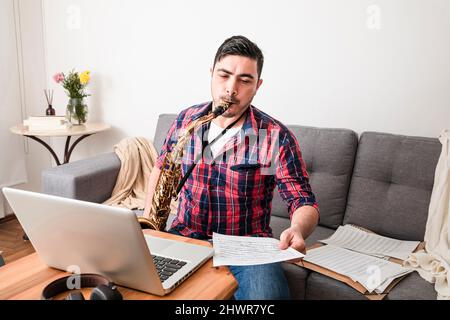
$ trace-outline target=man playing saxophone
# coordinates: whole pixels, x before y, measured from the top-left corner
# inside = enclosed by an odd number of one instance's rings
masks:
[[[218,49],[211,72],[211,87],[212,101],[193,106],[182,111],[169,129],[158,160],[151,174],[144,216],[149,218],[153,195],[158,182],[165,157],[177,145],[179,137],[189,128],[193,130],[186,145],[181,163],[182,175],[189,173],[180,189],[177,215],[171,225],[169,232],[180,235],[201,239],[210,239],[213,232],[231,235],[272,237],[272,231],[270,227],[271,203],[275,185],[290,212],[291,224],[280,236],[280,249],[291,247],[305,254],[305,239],[310,235],[318,223],[319,215],[317,202],[309,184],[308,174],[296,138],[284,125],[252,105],[252,100],[263,82],[261,78],[264,56],[258,46],[243,36],[235,36],[226,40]],[[281,263],[250,266],[228,266],[239,284],[235,299],[290,299],[289,290]],[[192,123],[225,105],[226,112],[193,129]]]

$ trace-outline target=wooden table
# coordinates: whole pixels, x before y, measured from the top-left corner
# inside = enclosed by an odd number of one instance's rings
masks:
[[[82,140],[90,135],[110,129],[110,125],[103,123],[86,123],[82,125],[75,125],[59,130],[45,130],[33,131],[28,129],[28,127],[21,125],[17,125],[9,129],[12,133],[24,136],[32,139],[43,145],[52,155],[57,165],[68,163],[71,155],[76,145]],[[39,137],[66,137],[66,142],[64,152],[64,159],[62,163],[52,148],[44,141]],[[71,136],[80,136],[77,140],[70,145]]]
[[[150,300],[163,299],[186,300],[200,299],[204,300],[227,299],[231,298],[237,288],[237,282],[227,267],[213,267],[211,257],[205,264],[189,277],[177,288],[169,294],[163,297],[153,295],[120,286],[119,289],[125,299],[136,300]],[[41,293],[45,286],[55,279],[68,275],[69,273],[48,267],[41,261],[36,253],[24,257],[0,268],[0,300],[33,300],[40,299]],[[174,235],[167,233],[151,230],[144,230],[145,234],[197,244],[211,246],[208,242]],[[82,289],[84,296],[88,299],[91,289]],[[62,299],[66,297],[68,293],[64,293],[57,297]]]

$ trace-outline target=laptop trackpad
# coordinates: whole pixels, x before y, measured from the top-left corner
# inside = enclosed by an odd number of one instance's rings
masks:
[[[156,254],[161,253],[166,250],[170,248],[172,246],[177,244],[172,240],[168,240],[156,237],[145,235],[145,239],[148,246],[152,254]]]

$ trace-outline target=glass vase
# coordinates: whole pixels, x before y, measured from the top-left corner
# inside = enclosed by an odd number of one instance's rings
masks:
[[[70,98],[67,107],[66,111],[66,115],[67,121],[73,125],[82,125],[82,124],[86,123],[87,119],[88,109],[87,105],[85,104],[83,98]]]

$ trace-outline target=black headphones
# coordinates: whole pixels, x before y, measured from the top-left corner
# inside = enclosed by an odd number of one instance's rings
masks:
[[[41,297],[42,300],[49,300],[60,293],[71,290],[69,294],[64,300],[86,300],[82,294],[81,291],[69,289],[67,280],[71,280],[75,277],[79,277],[81,285],[81,287],[94,287],[90,296],[90,300],[124,300],[116,285],[108,279],[98,274],[77,274],[75,275],[67,276],[56,280],[47,285],[42,292]]]

